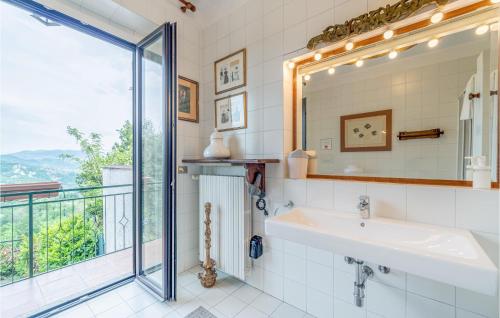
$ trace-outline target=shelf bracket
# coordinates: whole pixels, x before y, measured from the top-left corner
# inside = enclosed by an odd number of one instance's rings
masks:
[[[246,181],[251,184],[255,183],[258,176],[260,173],[260,179],[259,184],[256,185],[260,191],[264,194],[265,192],[265,164],[253,163],[247,163],[243,165],[246,170]]]

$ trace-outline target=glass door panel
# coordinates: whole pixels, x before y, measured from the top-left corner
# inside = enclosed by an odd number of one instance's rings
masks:
[[[175,142],[175,129],[172,124],[175,117],[175,92],[173,88],[176,84],[175,63],[175,25],[167,24],[159,28],[140,43],[137,48],[137,106],[138,120],[137,147],[138,168],[136,172],[136,181],[139,186],[137,201],[138,212],[137,277],[145,285],[165,299],[171,299],[175,297],[175,275],[175,266],[174,262],[175,252],[173,241],[175,237],[174,225],[175,195],[174,186],[175,174]]]
[[[142,134],[141,138],[142,162],[142,183],[141,191],[142,195],[141,210],[142,210],[140,224],[142,225],[141,238],[141,271],[144,276],[155,285],[162,289],[163,277],[162,273],[163,265],[163,242],[162,238],[164,201],[162,193],[164,152],[164,110],[163,95],[164,87],[163,80],[162,47],[163,37],[160,35],[144,47],[141,55],[142,83],[142,103],[141,107],[142,117]]]

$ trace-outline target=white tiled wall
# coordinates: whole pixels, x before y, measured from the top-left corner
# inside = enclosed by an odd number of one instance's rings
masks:
[[[198,235],[199,231],[198,220],[198,183],[192,179],[192,174],[199,174],[199,167],[190,165],[188,168],[188,174],[177,174],[177,271],[182,272],[190,268],[198,263]],[[185,16],[175,7],[178,14],[175,21],[178,21],[177,43],[178,55],[178,74],[201,83],[200,72],[200,61],[198,53],[200,45],[199,28],[193,21]],[[182,165],[182,158],[199,158],[200,124],[178,120],[177,125],[177,157],[178,165]]]
[[[334,23],[343,23],[346,19],[390,2],[381,0],[250,0],[216,22],[203,28],[201,33],[200,56],[201,79],[200,142],[199,153],[208,143],[208,138],[214,127],[214,102],[213,61],[246,46],[247,56],[248,83],[246,87],[233,92],[248,91],[248,129],[223,133],[234,157],[269,157],[283,159],[291,147],[290,74],[283,71],[283,62],[304,48],[308,38],[320,32],[324,26]],[[368,284],[366,306],[360,309],[352,304],[353,269],[344,263],[342,256],[310,247],[265,237],[265,254],[256,261],[248,279],[248,283],[317,317],[462,317],[498,317],[496,298],[480,295],[395,271],[387,275],[377,274]],[[299,205],[353,211],[359,195],[365,193],[370,196],[374,214],[398,219],[469,228],[497,262],[498,240],[498,192],[442,187],[408,186],[403,185],[313,180],[287,180],[285,163],[267,166],[266,186],[267,196],[273,211],[289,199]],[[264,235],[263,216],[259,213],[254,216],[255,233]]]
[[[249,283],[282,300],[319,317],[395,317],[456,317],[498,317],[498,298],[478,294],[458,288],[394,270],[387,274],[382,274],[376,270],[375,277],[368,282],[366,292],[366,307],[358,308],[353,305],[352,287],[354,276],[354,268],[344,262],[343,256],[314,248],[266,236],[264,259],[259,259]],[[299,205],[353,211],[359,195],[366,194],[370,196],[373,216],[378,216],[469,229],[487,252],[491,259],[498,264],[498,192],[494,190],[475,190],[447,187],[436,187],[320,180],[298,180],[284,179],[284,187],[283,200],[292,200]],[[370,264],[375,270],[378,264]]]

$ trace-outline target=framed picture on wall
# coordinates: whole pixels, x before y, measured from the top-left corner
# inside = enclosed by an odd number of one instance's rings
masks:
[[[215,90],[215,94],[218,94],[242,87],[246,85],[246,49],[242,49],[214,62]]]
[[[341,152],[385,151],[391,151],[392,147],[392,109],[386,110],[341,116],[340,120]]]
[[[199,119],[199,107],[198,103],[199,97],[198,88],[199,90],[199,85],[196,81],[180,76],[179,75],[178,84],[178,116],[179,120],[194,122],[198,123]]]
[[[247,127],[246,91],[242,93],[233,95],[225,97],[215,100],[215,128],[219,131],[225,131],[230,130],[243,129]]]

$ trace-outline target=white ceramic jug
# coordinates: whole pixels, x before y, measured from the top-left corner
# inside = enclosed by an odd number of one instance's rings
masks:
[[[222,159],[229,158],[230,156],[230,152],[228,148],[224,146],[223,139],[223,135],[222,133],[217,131],[218,130],[214,130],[210,137],[210,143],[205,149],[202,155],[206,158],[213,158]]]

